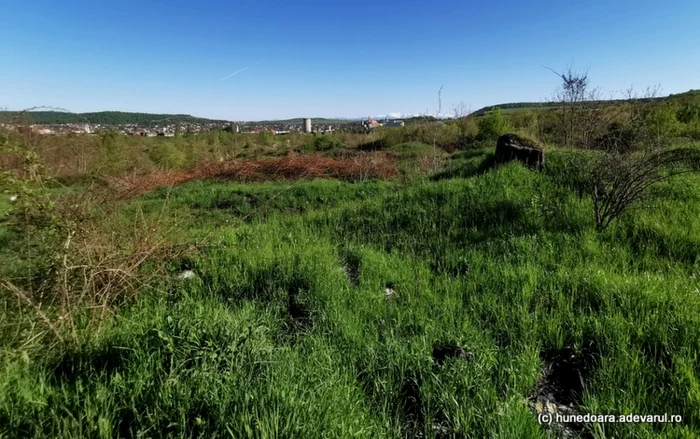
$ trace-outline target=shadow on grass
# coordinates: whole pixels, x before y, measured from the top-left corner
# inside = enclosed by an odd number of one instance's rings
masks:
[[[183,417],[185,421],[183,425],[168,419],[159,418],[155,422],[144,419],[144,414],[150,408],[146,402],[141,402],[133,407],[125,407],[117,410],[117,421],[116,431],[119,438],[135,438],[142,437],[143,424],[150,423],[148,430],[152,437],[217,437],[215,432],[220,431],[222,427],[217,408],[204,401],[199,401],[186,410],[186,414]]]
[[[343,264],[344,270],[348,278],[348,280],[353,287],[359,287],[360,275],[360,269],[362,262],[362,258],[358,253],[348,250],[342,247],[339,253],[340,259]]]
[[[472,161],[462,164],[451,166],[445,170],[435,174],[436,175],[431,176],[431,181],[437,181],[455,178],[467,178],[477,176],[483,174],[491,169],[495,166],[495,157],[493,154],[489,154],[476,164]],[[475,156],[481,155],[480,153]]]
[[[357,150],[365,152],[376,151],[386,149],[388,146],[384,139],[379,139],[364,144],[358,145]]]
[[[131,351],[130,350],[112,346],[97,350],[89,350],[69,351],[62,356],[51,368],[53,371],[52,378],[56,384],[67,383],[73,383],[79,378],[101,373],[112,374],[126,369],[126,361]]]
[[[396,365],[393,369],[383,367],[378,370],[373,368],[368,370],[358,364],[357,381],[365,396],[367,403],[379,413],[389,407],[390,423],[400,432],[400,437],[411,438],[431,437],[436,438],[442,438],[455,437],[454,427],[445,409],[425,400],[425,389],[421,390],[424,385],[424,373],[431,373],[419,368],[409,368],[401,371]],[[379,382],[390,385],[395,391],[387,394],[378,390],[384,386],[377,386]]]
[[[454,160],[465,160],[472,159],[478,157],[482,157],[490,154],[488,151],[492,150],[492,148],[477,148],[475,149],[467,149],[456,152],[450,157]]]
[[[218,295],[224,303],[237,304],[241,301],[253,301],[272,308],[278,310],[283,323],[283,329],[280,341],[284,342],[293,341],[300,335],[312,329],[314,322],[314,309],[310,292],[313,288],[313,282],[309,273],[295,269],[290,272],[288,268],[276,262],[268,266],[253,270],[244,284],[239,285],[234,288],[224,285],[215,290]],[[212,285],[217,284],[211,274],[201,273],[204,285]]]
[[[399,421],[406,438],[407,437],[419,437],[424,432],[425,428],[424,403],[420,393],[421,379],[420,374],[409,371],[401,384],[398,403],[401,409],[402,417]]]
[[[700,243],[691,236],[681,234],[663,233],[655,227],[647,224],[632,224],[631,226],[621,225],[616,235],[604,235],[603,239],[615,245],[622,245],[628,247],[633,254],[641,258],[648,254],[652,255],[658,258],[679,262],[691,266],[695,265],[700,257]]]

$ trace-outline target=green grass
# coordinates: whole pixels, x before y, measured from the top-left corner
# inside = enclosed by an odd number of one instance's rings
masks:
[[[380,182],[354,184],[326,181],[245,185],[214,182],[194,182],[142,196],[122,211],[126,219],[138,211],[156,215],[165,205],[190,237],[210,232],[217,238],[198,258],[181,262],[198,275],[186,282],[168,278],[163,292],[143,291],[139,302],[121,309],[89,344],[79,349],[40,351],[34,346],[4,343],[0,363],[0,437],[400,437],[547,438],[526,400],[535,396],[545,364],[570,352],[583,363],[584,391],[574,402],[579,412],[602,414],[680,414],[682,424],[601,424],[582,427],[587,437],[694,437],[700,425],[700,261],[700,176],[683,176],[660,186],[649,209],[631,212],[603,234],[595,233],[591,204],[563,184],[556,158],[546,173],[535,173],[515,164],[487,170],[489,150],[458,152],[440,178],[415,180],[404,184]],[[434,347],[456,343],[472,354],[470,362],[454,358],[440,365],[432,359]]]
[[[9,232],[7,231],[6,227],[3,226],[11,210],[10,195],[2,193],[0,193],[0,246],[6,247],[10,238]]]
[[[388,150],[392,152],[398,157],[404,159],[413,158],[417,158],[421,156],[433,154],[435,149],[431,146],[422,142],[412,141],[391,146]]]
[[[137,213],[152,217],[163,216],[179,224],[192,236],[201,233],[209,234],[221,227],[229,227],[245,222],[249,223],[264,221],[273,215],[289,215],[294,216],[322,208],[326,209],[357,201],[369,200],[391,192],[394,184],[390,182],[374,181],[352,184],[344,183],[334,180],[317,180],[305,182],[265,182],[252,184],[224,183],[213,181],[197,181],[173,188],[162,187],[134,201],[122,211],[123,217],[126,221]]]

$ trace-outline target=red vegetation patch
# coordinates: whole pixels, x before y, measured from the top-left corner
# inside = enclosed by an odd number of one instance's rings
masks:
[[[268,160],[229,160],[217,162],[200,163],[193,169],[186,171],[160,171],[140,176],[131,176],[119,178],[108,178],[109,182],[122,190],[125,196],[133,196],[150,191],[160,186],[174,186],[193,180],[216,179],[244,182],[328,178],[354,182],[377,178],[382,179],[392,178],[399,172],[392,155],[385,153],[371,153],[349,158],[338,159],[319,155],[294,155]]]

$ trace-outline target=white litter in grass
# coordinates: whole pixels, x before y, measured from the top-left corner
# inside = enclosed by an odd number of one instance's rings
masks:
[[[17,195],[13,195],[9,197],[10,202],[13,203],[17,201],[18,197]]]
[[[386,287],[385,290],[385,295],[386,297],[390,297],[394,295],[395,294],[395,290],[389,287]]]
[[[177,275],[177,278],[183,280],[192,278],[196,276],[196,274],[191,270],[185,270]]]

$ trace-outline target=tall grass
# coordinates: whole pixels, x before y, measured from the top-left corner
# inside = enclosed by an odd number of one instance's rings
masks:
[[[545,438],[549,431],[539,425],[531,407],[545,387],[582,413],[683,415],[682,424],[602,424],[578,426],[576,431],[591,437],[693,437],[700,423],[700,376],[699,265],[695,257],[700,241],[700,180],[686,175],[662,184],[653,208],[627,215],[603,234],[596,233],[588,202],[556,178],[557,170],[537,174],[513,163],[495,170],[475,172],[472,177],[355,184],[323,181],[300,183],[286,191],[280,182],[257,185],[193,182],[178,187],[166,196],[174,211],[197,218],[182,233],[214,232],[205,252],[168,263],[165,291],[144,293],[141,300],[120,310],[87,345],[43,355],[22,355],[22,347],[5,345],[0,375],[0,433],[12,437],[516,437]],[[545,369],[562,363],[563,357],[573,360],[583,382],[578,387]],[[166,197],[163,190],[136,199],[129,208],[155,212]],[[437,361],[434,354],[440,346],[460,346],[470,355]],[[452,165],[468,167],[485,155],[459,156]],[[197,274],[186,281],[176,277],[185,268]],[[247,221],[228,228],[226,221],[244,217]]]

